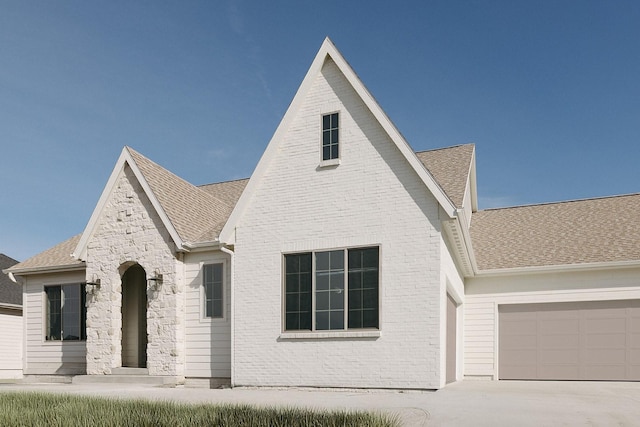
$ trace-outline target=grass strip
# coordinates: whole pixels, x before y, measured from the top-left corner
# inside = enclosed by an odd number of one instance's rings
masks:
[[[163,401],[113,399],[65,394],[54,394],[35,392],[12,392],[0,394],[0,425],[5,426],[133,426],[220,426],[285,427],[334,426],[347,427],[351,426],[396,427],[400,425],[398,418],[387,414],[358,411],[331,410],[315,410],[295,408],[259,407],[248,405],[222,404],[185,404]]]

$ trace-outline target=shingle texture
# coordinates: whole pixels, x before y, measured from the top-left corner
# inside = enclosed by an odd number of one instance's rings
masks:
[[[232,210],[231,206],[204,190],[191,184],[160,166],[128,147],[129,152],[147,181],[151,190],[164,210],[179,236],[183,241],[192,243],[215,238],[221,229]]]
[[[456,207],[462,207],[465,190],[471,168],[472,155],[474,148],[474,144],[465,144],[441,149],[418,152],[416,154],[419,159],[429,171]]]
[[[608,262],[635,261],[640,260],[640,194],[527,206],[485,210],[473,213],[470,231],[478,267],[482,270]]]
[[[79,234],[47,250],[11,267],[10,270],[27,270],[43,268],[46,267],[81,266],[85,263],[74,259],[71,255],[76,247],[81,235]]]
[[[9,268],[18,263],[18,261],[1,253],[0,255],[0,305],[1,303],[16,305],[22,305],[22,290],[21,286],[11,281],[7,275],[1,271]]]

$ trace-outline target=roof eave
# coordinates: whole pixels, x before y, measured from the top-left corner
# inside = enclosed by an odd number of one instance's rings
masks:
[[[502,268],[478,270],[475,275],[479,277],[517,275],[547,273],[570,272],[601,270],[613,269],[634,268],[640,267],[640,260],[631,260],[627,261],[597,262],[590,263],[568,264],[564,264],[537,266],[518,267],[510,268]]]
[[[23,312],[23,306],[18,304],[1,303],[0,301],[0,309],[5,309],[19,311]]]
[[[55,266],[45,266],[37,267],[13,269],[11,268],[3,270],[2,269],[3,273],[22,276],[26,275],[48,273],[55,273],[67,271],[75,271],[82,270],[86,269],[86,264],[84,263],[81,264],[76,263],[72,264]]]

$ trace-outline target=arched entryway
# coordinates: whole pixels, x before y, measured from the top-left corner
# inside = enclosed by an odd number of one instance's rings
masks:
[[[122,366],[126,367],[145,368],[147,360],[146,352],[147,348],[147,316],[146,271],[138,264],[134,264],[127,268],[122,277]]]

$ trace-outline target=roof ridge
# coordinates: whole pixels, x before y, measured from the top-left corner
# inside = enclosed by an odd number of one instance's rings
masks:
[[[571,203],[592,201],[599,200],[618,198],[636,196],[640,196],[640,193],[629,193],[625,194],[602,196],[590,197],[578,199],[574,199],[564,200],[552,202],[544,202],[527,204],[501,207],[490,208],[479,210],[478,213],[481,212],[502,210],[535,207],[540,206],[558,205]]]
[[[240,178],[222,181],[196,185],[195,186],[199,188],[202,187],[213,185],[223,184],[228,183],[236,182],[250,179],[250,177],[245,177],[247,178]]]
[[[452,146],[436,148],[418,151],[415,151],[416,154],[418,154],[436,151],[444,150],[462,147],[467,146],[475,146],[475,143],[467,143],[463,144],[457,144]]]

